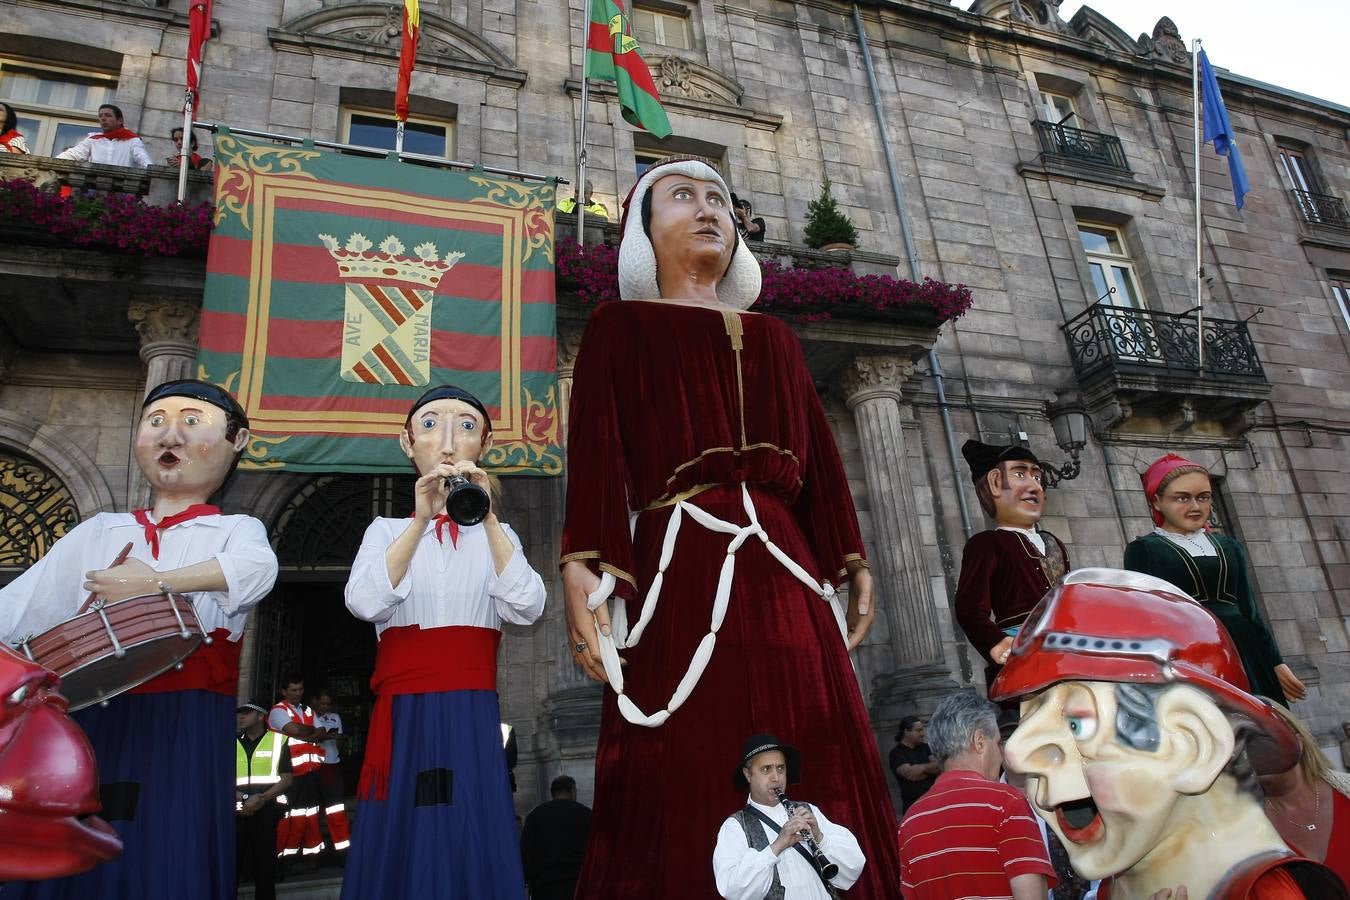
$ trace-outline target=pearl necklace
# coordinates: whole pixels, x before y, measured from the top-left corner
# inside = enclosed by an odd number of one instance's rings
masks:
[[[1315,800],[1314,813],[1311,823],[1305,824],[1294,819],[1285,812],[1282,805],[1267,797],[1267,805],[1275,809],[1287,821],[1310,832],[1317,831],[1317,823],[1320,813],[1320,798],[1321,790],[1319,785],[1314,788],[1314,796]]]

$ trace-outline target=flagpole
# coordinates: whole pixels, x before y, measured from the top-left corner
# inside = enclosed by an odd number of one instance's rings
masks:
[[[193,111],[193,95],[192,91],[186,91],[184,105],[183,135],[179,155],[179,170],[177,194],[177,203],[182,204],[185,199],[187,173],[191,150]]]
[[[1200,155],[1201,137],[1199,81],[1199,55],[1203,42],[1198,38],[1192,40],[1193,125],[1195,212],[1195,249],[1197,284],[1197,350],[1198,368],[1201,374],[1204,370],[1203,313],[1203,292],[1204,270],[1202,255],[1201,174],[1201,159]]]
[[[587,163],[586,136],[588,113],[588,82],[589,32],[591,13],[590,4],[593,0],[584,0],[583,5],[582,30],[582,67],[578,163],[578,174],[574,192],[576,207],[576,241],[579,246],[584,245],[584,226],[585,210],[584,205],[585,175]]]

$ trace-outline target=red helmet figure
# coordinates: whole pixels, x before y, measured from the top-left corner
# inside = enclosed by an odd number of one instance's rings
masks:
[[[100,809],[95,758],[86,736],[66,715],[66,700],[58,694],[56,675],[0,646],[0,775],[0,881],[41,879],[77,873],[119,856],[123,845],[108,823],[92,815]]]
[[[1343,897],[1338,881],[1323,867],[1292,855],[1264,814],[1255,774],[1286,771],[1298,762],[1298,737],[1267,701],[1252,694],[1236,647],[1217,617],[1173,585],[1151,576],[1111,569],[1074,570],[1033,609],[1012,644],[1007,663],[990,688],[992,700],[1021,699],[1021,721],[1003,746],[1007,769],[1027,776],[1028,799],[1061,840],[1078,875],[1103,881],[1099,896],[1107,899],[1146,897],[1185,885],[1191,896],[1238,900],[1278,879],[1293,878],[1309,897]]]

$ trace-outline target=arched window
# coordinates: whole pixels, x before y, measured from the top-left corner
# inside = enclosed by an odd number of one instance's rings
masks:
[[[315,477],[297,491],[272,523],[270,536],[282,571],[292,573],[346,573],[355,557],[366,528],[375,516],[393,517],[410,515],[413,509],[413,479],[406,476],[335,475]]]
[[[6,583],[36,562],[49,551],[56,541],[80,522],[80,516],[71,493],[55,474],[36,461],[11,450],[0,448],[0,583]]]

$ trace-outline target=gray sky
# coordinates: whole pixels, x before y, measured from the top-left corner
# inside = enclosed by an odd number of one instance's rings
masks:
[[[1347,66],[1347,41],[1350,37],[1350,0],[1200,0],[1064,0],[1059,13],[1066,22],[1083,6],[1089,6],[1119,26],[1132,39],[1143,33],[1150,34],[1159,17],[1170,16],[1188,45],[1193,38],[1200,38],[1212,64],[1239,74],[1350,107],[1350,70]],[[957,5],[967,9],[971,3],[957,0]]]

